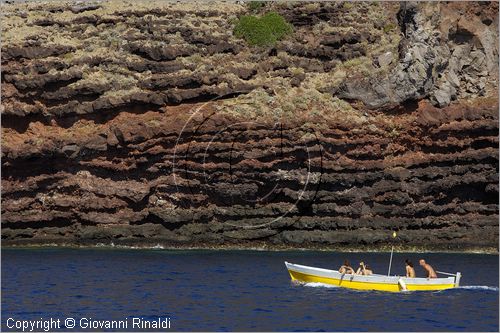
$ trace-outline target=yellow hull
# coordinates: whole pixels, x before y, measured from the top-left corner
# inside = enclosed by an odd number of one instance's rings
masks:
[[[296,281],[306,283],[312,282],[321,283],[359,290],[373,290],[393,292],[399,292],[403,290],[399,284],[389,283],[379,283],[361,282],[317,276],[293,271],[289,269],[289,273],[293,281]],[[419,290],[430,291],[450,289],[456,286],[453,284],[435,284],[431,285],[419,284],[406,284],[406,291],[417,291]]]

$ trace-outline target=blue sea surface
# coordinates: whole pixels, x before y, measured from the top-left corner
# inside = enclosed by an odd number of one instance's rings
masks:
[[[302,251],[271,252],[265,251],[196,251],[50,248],[46,249],[2,249],[2,331],[8,331],[6,324],[9,317],[18,320],[34,320],[53,318],[91,318],[95,320],[123,320],[137,316],[149,320],[170,318],[171,331],[499,331],[499,255],[469,254],[394,254],[392,274],[404,275],[404,259],[409,258],[416,263],[422,256],[437,270],[451,272],[461,271],[463,275],[461,288],[436,292],[389,293],[369,291],[357,291],[319,285],[296,285],[292,283],[284,265],[285,260],[294,263],[327,268],[336,268],[347,258],[355,265],[361,260],[370,264],[376,273],[387,274],[389,253],[345,253]],[[424,271],[416,266],[417,276],[424,276]]]

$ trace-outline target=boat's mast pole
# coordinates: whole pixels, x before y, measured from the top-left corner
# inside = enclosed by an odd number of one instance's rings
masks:
[[[392,263],[393,254],[394,246],[392,246],[391,251],[390,261],[389,263],[388,274],[386,275],[390,276],[391,267]]]
[[[389,265],[388,272],[387,276],[390,276],[391,267],[392,263],[393,254],[394,246],[392,245],[391,249],[391,253]],[[392,235],[393,238],[395,239],[397,235],[396,231],[394,231]]]

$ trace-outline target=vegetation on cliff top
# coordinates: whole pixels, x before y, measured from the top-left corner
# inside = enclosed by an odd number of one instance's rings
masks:
[[[47,82],[62,81],[68,83],[56,91],[44,92],[42,97],[35,96],[36,103],[27,103],[13,96],[7,98],[16,103],[5,103],[7,113],[45,113],[49,114],[72,113],[96,113],[111,107],[130,105],[142,101],[160,104],[166,101],[175,103],[212,94],[220,96],[235,91],[246,91],[259,87],[302,87],[304,91],[315,90],[320,93],[334,94],[347,79],[375,75],[387,75],[395,64],[400,37],[395,14],[399,8],[397,4],[352,3],[298,3],[271,2],[221,3],[211,7],[204,4],[163,2],[157,5],[146,1],[123,2],[111,0],[99,4],[100,8],[73,12],[64,1],[55,1],[44,4],[36,2],[18,3],[6,6],[3,48],[4,57],[26,57],[33,62],[23,71],[6,72],[7,80],[20,88],[44,86]],[[279,49],[273,54],[264,47],[246,47],[240,38],[249,39],[248,45],[271,45],[281,40]],[[379,56],[391,52],[394,58],[389,65],[377,67],[374,63]],[[87,95],[76,107],[68,105],[72,98],[83,91]],[[183,33],[177,32],[179,19],[183,21]],[[382,28],[391,24],[395,28],[386,33]],[[323,20],[324,15],[332,15],[336,20]],[[195,14],[210,9],[209,16]],[[172,62],[169,70],[165,69],[164,61]],[[37,70],[45,66],[51,69],[47,72]],[[93,24],[102,20],[114,24]],[[52,65],[55,60],[59,64],[57,68]],[[131,12],[142,13],[136,17]]]
[[[252,15],[247,15],[240,17],[235,27],[234,32],[235,36],[245,39],[250,45],[257,46],[269,46],[274,44],[285,36],[293,31],[292,26],[280,15],[274,12],[269,12],[261,17],[257,17]]]

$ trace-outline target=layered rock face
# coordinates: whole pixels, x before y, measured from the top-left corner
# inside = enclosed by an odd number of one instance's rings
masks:
[[[268,3],[260,7],[234,3],[142,3],[104,2],[81,5],[56,2],[7,5],[2,44],[2,244],[85,244],[161,245],[169,247],[273,246],[277,247],[380,248],[393,244],[438,249],[498,248],[498,3]],[[295,31],[272,47],[250,47],[231,33],[240,15],[259,14],[275,10],[293,25]],[[392,230],[399,231],[396,240],[391,238]]]

